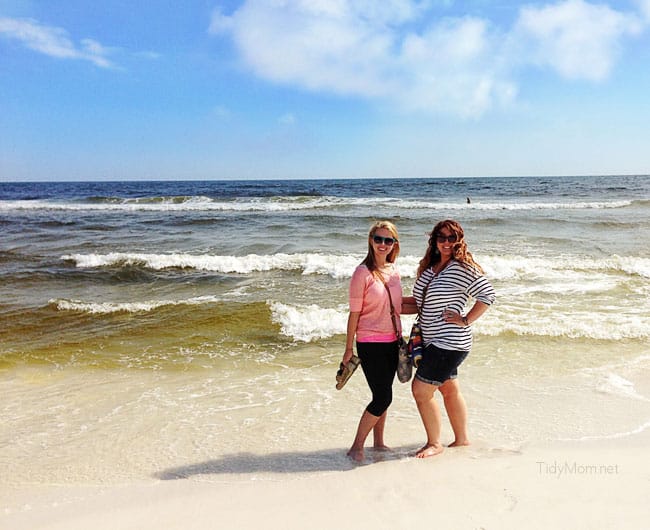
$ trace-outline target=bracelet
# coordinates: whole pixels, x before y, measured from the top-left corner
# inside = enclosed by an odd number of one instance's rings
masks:
[[[463,318],[462,316],[462,321],[465,327],[468,327],[469,325],[469,324],[468,320],[466,316],[464,316]]]

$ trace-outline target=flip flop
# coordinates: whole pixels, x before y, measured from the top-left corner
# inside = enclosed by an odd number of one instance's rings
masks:
[[[338,390],[342,389],[357,368],[360,363],[360,358],[354,354],[345,366],[342,362],[336,375],[336,382],[337,380],[336,389]]]

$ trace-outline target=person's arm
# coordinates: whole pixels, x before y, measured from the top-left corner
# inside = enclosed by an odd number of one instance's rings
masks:
[[[447,311],[446,321],[454,323],[465,327],[470,325],[481,317],[495,300],[496,295],[493,287],[484,275],[478,274],[465,292],[476,300],[474,304],[464,317],[457,313],[451,311]]]
[[[407,297],[403,297],[402,300],[401,314],[418,314],[418,309],[417,304],[414,296],[409,296]]]
[[[360,312],[350,312],[349,315],[347,325],[346,346],[342,361],[346,365],[352,357],[354,353],[353,346],[357,328],[360,316]]]
[[[481,317],[487,310],[490,306],[483,302],[477,300],[470,310],[462,320],[462,325],[470,325]]]
[[[481,302],[488,306],[493,304],[496,298],[496,294],[494,288],[486,277],[480,274],[471,284],[466,291],[469,296],[470,296],[476,300]]]
[[[448,309],[444,311],[443,316],[446,322],[456,324],[462,327],[469,326],[484,314],[490,306],[483,302],[477,300],[465,317],[455,311]]]
[[[463,327],[470,326],[480,318],[482,314],[486,312],[490,306],[484,302],[477,300],[465,316],[462,315],[451,309],[446,309],[443,313],[443,317],[445,321]]]

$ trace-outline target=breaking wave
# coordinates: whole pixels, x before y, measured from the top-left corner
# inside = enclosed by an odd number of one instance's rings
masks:
[[[69,254],[61,256],[63,260],[72,262],[80,268],[123,267],[140,267],[153,270],[177,269],[194,269],[200,271],[243,274],[276,270],[299,271],[303,274],[322,274],[337,278],[348,278],[364,256],[354,254],[336,255],[315,253],[277,254],[250,254],[242,256],[176,253],[170,254],[113,252],[105,254]],[[488,277],[495,280],[542,278],[564,280],[565,287],[578,286],[583,280],[590,283],[584,287],[590,291],[598,278],[593,273],[619,273],[646,278],[650,278],[650,258],[627,256],[612,256],[599,259],[586,257],[566,258],[537,258],[512,255],[508,256],[477,256],[477,260],[484,268]],[[418,256],[401,256],[398,263],[400,274],[406,278],[413,278],[420,259]],[[573,280],[574,284],[568,285],[568,280]]]
[[[382,207],[424,210],[484,210],[488,211],[509,210],[513,211],[532,210],[575,210],[625,208],[632,205],[634,201],[628,200],[560,202],[484,201],[476,200],[468,204],[461,200],[429,201],[413,198],[369,197],[296,196],[217,199],[204,196],[180,196],[176,197],[133,198],[106,198],[96,197],[83,201],[23,200],[8,200],[0,201],[0,211],[38,210],[141,212],[198,212],[202,211],[231,212],[279,212],[357,207]]]

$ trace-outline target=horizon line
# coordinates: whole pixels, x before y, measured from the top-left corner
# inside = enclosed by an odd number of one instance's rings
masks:
[[[80,179],[68,180],[0,180],[0,184],[25,184],[29,183],[38,184],[45,184],[102,183],[133,182],[277,182],[300,181],[340,181],[363,180],[423,180],[466,179],[493,179],[560,178],[612,178],[635,177],[650,177],[650,173],[618,173],[606,174],[562,174],[498,175],[459,175],[437,176],[359,177],[287,177],[283,178],[273,177],[247,178],[205,178],[201,179],[191,178],[144,178],[140,179],[120,178],[95,179],[85,180]]]

